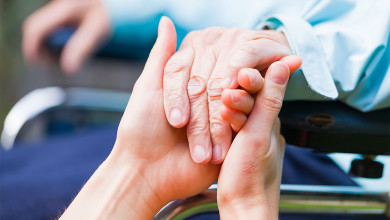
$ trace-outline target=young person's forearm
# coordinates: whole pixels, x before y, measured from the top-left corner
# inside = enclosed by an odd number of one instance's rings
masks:
[[[252,194],[240,197],[236,197],[237,193],[227,194],[223,191],[219,192],[218,199],[218,204],[220,215],[222,220],[237,219],[245,219],[274,220],[278,219],[279,211],[280,186],[280,182],[278,179],[274,179],[273,183],[269,186],[260,191],[252,189]]]
[[[137,164],[132,164],[118,153],[112,153],[96,171],[85,185],[71,204],[61,217],[60,219],[152,219],[154,215],[164,206],[154,197],[153,193],[141,172]]]
[[[223,220],[238,219],[252,219],[267,220],[271,220],[278,219],[278,210],[276,210],[271,206],[267,204],[261,203],[253,203],[243,202],[241,203],[229,204],[219,205],[219,209],[220,217]]]

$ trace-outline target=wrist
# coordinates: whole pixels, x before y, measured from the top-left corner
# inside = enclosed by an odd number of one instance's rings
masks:
[[[107,166],[107,170],[115,171],[120,187],[117,188],[117,198],[122,198],[118,200],[118,207],[122,206],[126,209],[128,209],[130,214],[127,219],[152,219],[156,213],[170,201],[162,201],[155,192],[154,188],[155,188],[147,177],[146,172],[147,169],[150,164],[144,160],[131,157],[129,152],[125,152],[120,148],[114,148],[114,149],[106,160]]]
[[[278,219],[278,209],[275,210],[273,207],[269,205],[266,199],[262,201],[258,199],[238,200],[232,200],[228,202],[220,202],[220,200],[218,197],[218,206],[220,215],[222,220],[235,219]]]
[[[279,199],[280,192],[279,185],[281,184],[272,184],[267,187],[254,187],[250,190],[245,193],[243,189],[237,190],[219,190],[217,198],[220,214],[223,219],[278,219]]]
[[[114,149],[110,155],[101,165],[85,185],[72,203],[65,212],[61,219],[152,219],[157,212],[165,205],[155,196],[143,173],[144,167],[144,163],[137,163],[133,160],[127,160],[128,156]]]

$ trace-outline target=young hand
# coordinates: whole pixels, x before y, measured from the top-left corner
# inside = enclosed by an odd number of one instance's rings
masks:
[[[248,116],[252,110],[254,103],[254,98],[257,93],[263,88],[264,83],[264,79],[258,70],[250,68],[244,68],[239,71],[238,76],[238,82],[239,88],[235,89],[225,89],[222,91],[221,98],[223,104],[221,108],[220,112],[222,119],[229,123],[232,129],[236,133],[238,133],[244,125],[246,121]],[[301,65],[301,60],[298,56],[291,55],[281,59],[288,67],[294,71]]]
[[[164,205],[173,200],[194,195],[206,189],[217,180],[220,166],[209,164],[204,165],[193,162],[190,155],[185,129],[177,129],[169,125],[165,116],[163,104],[163,74],[166,63],[176,49],[175,30],[172,22],[164,16],[160,22],[158,38],[151,52],[142,74],[137,81],[126,109],[119,126],[115,145],[110,155],[86,184],[61,218],[66,219],[151,219]]]
[[[280,123],[277,116],[281,107],[290,71],[286,63],[278,61],[270,66],[265,76],[264,85],[260,92],[257,94],[253,110],[245,124],[236,136],[222,165],[218,181],[218,202],[221,218],[226,219],[277,219],[278,215],[279,190],[281,178],[283,157],[285,142],[280,133]],[[300,64],[300,59],[296,57],[291,57],[292,61]]]

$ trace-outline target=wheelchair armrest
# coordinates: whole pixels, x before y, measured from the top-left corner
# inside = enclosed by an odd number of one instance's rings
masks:
[[[48,87],[35,90],[26,95],[20,100],[14,106],[6,117],[3,130],[1,136],[1,144],[6,149],[11,149],[16,141],[34,140],[42,138],[49,135],[63,133],[68,133],[105,124],[118,123],[121,117],[129,99],[130,93],[111,90],[99,89],[70,87],[72,88]]]
[[[96,52],[96,56],[100,57],[109,58],[129,59],[144,60],[148,57],[149,52],[155,42],[150,42],[149,44],[145,44],[141,45],[137,42],[112,39],[108,40],[110,41],[105,42],[100,46]],[[45,45],[50,53],[58,58],[65,45],[69,40],[74,33],[76,28],[67,27],[58,29],[51,35],[46,39]]]
[[[366,219],[377,218],[381,219],[390,217],[390,194],[385,191],[369,191],[353,186],[348,186],[290,185],[282,184],[280,188],[279,214],[288,216],[293,214],[296,218],[302,216],[310,217],[314,219],[324,215],[328,218],[333,219],[350,219],[359,216],[359,219]],[[219,219],[219,214],[217,200],[217,185],[213,184],[210,188],[195,196],[174,201],[165,206],[154,218],[155,220],[164,219]]]
[[[285,101],[279,116],[282,124],[281,131],[287,143],[302,147],[312,148],[316,151],[326,153],[331,152],[350,153],[354,153],[372,155],[390,155],[390,108],[383,109],[365,113],[354,109],[338,101],[317,102],[309,101]]]
[[[311,148],[319,152],[331,152],[354,153],[372,155],[390,155],[390,108],[364,113],[336,101],[321,102],[305,101],[286,101],[279,115],[281,120],[282,126],[281,130],[288,144],[304,147]],[[82,125],[105,123],[109,121],[118,123],[129,98],[130,93],[109,90],[85,88],[68,88],[50,87],[32,91],[18,102],[10,112],[5,121],[1,142],[5,148],[11,148],[16,139],[23,139],[22,136],[27,137],[27,128],[36,126],[31,125],[44,122],[47,130],[50,120],[58,121],[62,118],[75,123],[82,121]],[[39,120],[45,116],[47,120]]]

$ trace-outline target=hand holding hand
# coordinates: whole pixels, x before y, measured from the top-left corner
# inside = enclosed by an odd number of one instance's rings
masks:
[[[235,138],[222,166],[218,181],[218,203],[221,216],[224,219],[277,219],[278,214],[279,188],[281,179],[283,155],[285,144],[284,138],[280,134],[280,123],[277,116],[281,108],[285,90],[290,72],[288,66],[283,62],[276,62],[270,66],[265,77],[264,87],[257,95],[253,110],[248,120]],[[300,59],[296,57],[288,57],[289,61],[298,65],[301,63]]]
[[[232,130],[229,124],[222,118],[220,113],[222,106],[221,96],[223,90],[227,88],[234,89],[238,87],[237,75],[246,68],[253,68],[260,72],[264,73],[270,64],[291,54],[291,50],[283,34],[276,31],[257,31],[234,28],[209,28],[202,31],[191,32],[184,40],[180,48],[169,60],[165,68],[164,81],[164,107],[168,121],[173,126],[179,128],[187,125],[187,134],[193,160],[198,163],[206,163],[210,161],[217,164],[223,161],[229,149],[232,139]],[[236,115],[238,125],[232,125],[235,131],[243,124],[244,117]],[[289,66],[292,72],[297,69],[299,66]],[[246,106],[245,113],[250,112],[250,106]]]
[[[101,219],[151,219],[164,205],[173,200],[194,195],[206,189],[217,180],[220,166],[209,164],[205,165],[197,164],[191,159],[185,130],[174,128],[167,123],[163,107],[163,71],[167,61],[175,51],[176,45],[175,29],[172,22],[164,16],[160,21],[158,38],[151,52],[142,74],[137,81],[125,112],[119,125],[116,143],[110,155],[90,179],[64,214],[62,219],[89,219],[97,217]]]

